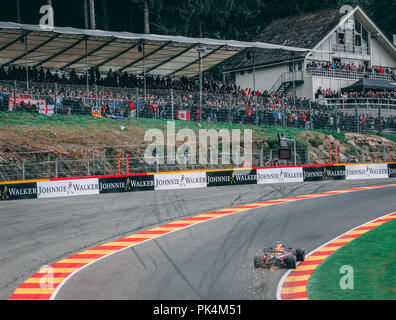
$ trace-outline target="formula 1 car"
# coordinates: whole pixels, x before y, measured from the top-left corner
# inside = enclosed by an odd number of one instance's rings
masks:
[[[263,250],[263,255],[254,257],[254,268],[279,268],[296,269],[296,263],[300,261],[304,261],[305,257],[305,250],[299,248],[295,249],[289,248],[284,248],[282,244],[278,242],[275,248],[270,247]]]

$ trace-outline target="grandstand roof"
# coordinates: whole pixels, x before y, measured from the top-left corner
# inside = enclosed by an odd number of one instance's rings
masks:
[[[86,72],[86,51],[89,67],[98,66],[102,72],[106,72],[110,70],[139,74],[143,73],[143,64],[145,63],[146,73],[156,75],[196,76],[199,62],[197,48],[200,46],[206,49],[202,54],[202,72],[220,63],[247,48],[270,49],[280,49],[301,52],[307,52],[304,48],[277,45],[261,42],[246,42],[230,40],[219,40],[204,38],[193,38],[178,36],[171,36],[148,34],[137,34],[126,32],[114,32],[98,30],[89,30],[66,27],[55,27],[51,29],[44,29],[38,25],[31,25],[8,22],[0,22],[0,63],[7,65],[12,64],[26,66],[26,62],[30,66],[64,70],[68,71],[73,69],[77,72]],[[25,36],[27,45],[27,60],[25,53]],[[144,43],[145,60],[142,51],[142,45]]]

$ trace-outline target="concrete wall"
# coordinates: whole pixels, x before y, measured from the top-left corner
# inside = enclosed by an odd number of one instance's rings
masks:
[[[370,41],[371,47],[372,65],[375,66],[385,66],[396,67],[396,59],[395,59],[388,53],[377,39],[371,37]]]
[[[289,72],[289,67],[288,63],[283,63],[285,64],[276,65],[260,69],[256,69],[256,89],[260,91],[269,90],[283,73]],[[244,71],[242,75],[241,72],[236,72],[235,77],[236,81],[236,85],[244,89],[248,88],[253,89],[253,73],[250,69],[250,71]]]

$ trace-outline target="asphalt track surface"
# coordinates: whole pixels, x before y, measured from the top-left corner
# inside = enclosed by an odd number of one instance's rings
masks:
[[[275,299],[277,284],[286,270],[269,271],[252,269],[253,256],[276,241],[305,248],[307,252],[356,226],[394,211],[396,207],[396,187],[387,187],[299,201],[250,210],[196,225],[138,245],[105,258],[80,271],[70,278],[57,294],[56,299],[176,299]],[[314,182],[308,183],[234,186],[189,190],[145,192],[64,198],[11,201],[0,203],[0,299],[8,299],[16,288],[44,265],[48,265],[82,251],[128,235],[186,217],[234,206],[294,196],[355,187],[396,183],[396,178],[382,180]]]

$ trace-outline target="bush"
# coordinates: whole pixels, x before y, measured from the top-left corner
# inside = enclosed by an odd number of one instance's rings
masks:
[[[309,140],[309,142],[312,146],[316,148],[320,146],[321,145],[323,145],[324,141],[323,139],[318,136],[320,135],[316,135],[315,137]]]

